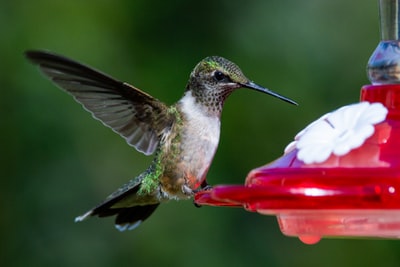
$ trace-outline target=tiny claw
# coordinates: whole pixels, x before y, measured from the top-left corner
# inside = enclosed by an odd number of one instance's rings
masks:
[[[205,189],[209,187],[211,185],[208,184],[206,179],[204,180],[203,181],[200,186],[201,188]]]
[[[212,190],[213,186],[209,185],[205,180],[201,185],[201,187],[193,191],[195,194],[203,192]],[[199,204],[197,204],[194,200],[193,202],[194,206],[197,208],[199,208],[203,206]]]
[[[195,190],[193,190],[193,193],[197,193],[205,191],[209,191],[212,190],[213,186],[212,186],[208,184],[206,184],[203,188],[203,183],[202,186],[199,188]]]
[[[197,208],[201,208],[202,206],[203,205],[197,204],[194,200],[193,202],[194,206]]]
[[[208,191],[212,190],[213,186],[212,185],[208,185],[208,183],[204,188],[203,186],[201,191]]]

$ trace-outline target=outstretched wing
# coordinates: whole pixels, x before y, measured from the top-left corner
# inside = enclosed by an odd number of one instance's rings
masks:
[[[142,91],[124,82],[119,81],[109,76],[91,68],[62,56],[42,51],[26,51],[26,57],[32,62],[38,65],[43,73],[62,89],[72,95],[76,101],[82,104],[84,108],[90,112],[94,117],[126,139],[127,143],[147,155],[152,154],[156,148],[163,130],[173,122],[173,117],[167,111],[166,105]]]

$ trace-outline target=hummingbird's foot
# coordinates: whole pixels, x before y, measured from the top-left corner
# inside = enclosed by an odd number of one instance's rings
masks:
[[[193,193],[197,193],[203,191],[208,191],[212,189],[214,187],[210,185],[209,185],[205,179],[201,184],[199,188],[193,191],[195,192]]]
[[[203,192],[204,191],[208,191],[212,189],[214,187],[210,185],[209,185],[206,180],[204,180],[198,189],[192,191],[195,193]],[[194,201],[193,202],[194,206],[197,208],[199,208],[203,206],[198,204]]]
[[[207,184],[205,187],[201,187],[195,190],[193,190],[194,195],[195,194],[200,192],[207,191],[211,190],[213,187],[213,186]]]
[[[213,186],[207,184],[207,185],[196,190],[194,190],[194,193],[205,192],[203,191],[208,191],[212,190]],[[197,204],[194,200],[193,202],[194,206],[197,208],[203,207],[201,206],[203,205]]]
[[[208,184],[207,185],[201,188],[202,189],[198,191],[207,191],[212,190],[213,186]]]
[[[201,208],[202,206],[203,205],[197,204],[194,200],[193,202],[194,206],[197,208]]]
[[[202,182],[200,187],[203,188],[205,188],[209,186],[209,185],[206,179],[204,179],[203,182]]]

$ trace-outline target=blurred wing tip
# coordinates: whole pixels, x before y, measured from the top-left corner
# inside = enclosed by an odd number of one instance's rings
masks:
[[[120,231],[121,232],[128,230],[129,230],[129,231],[134,229],[138,227],[142,222],[142,220],[140,220],[133,223],[119,224],[117,224],[115,225],[116,229]]]
[[[74,221],[76,222],[80,222],[87,219],[88,217],[92,215],[92,210],[89,211],[84,214],[80,216],[76,217]]]
[[[43,50],[28,50],[24,52],[25,57],[30,60],[30,61],[34,63],[38,63],[38,60],[41,59],[50,57],[59,56],[51,52]]]
[[[24,53],[24,55],[28,58],[29,58],[33,57],[39,53],[43,53],[41,51],[37,50],[26,50]]]

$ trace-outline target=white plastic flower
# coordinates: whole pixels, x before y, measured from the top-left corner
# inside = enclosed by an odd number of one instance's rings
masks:
[[[375,130],[374,125],[379,123],[385,120],[388,110],[380,103],[359,102],[359,103],[345,106],[323,116],[312,123],[296,135],[295,140],[286,147],[285,154],[296,148],[298,149],[297,158],[307,164],[317,163],[321,163],[328,159],[332,153],[337,156],[342,156],[347,154],[353,149],[360,147],[366,139],[373,135]]]

